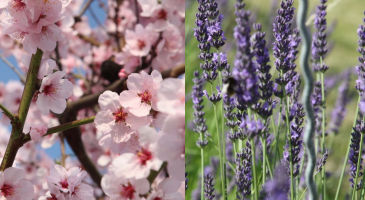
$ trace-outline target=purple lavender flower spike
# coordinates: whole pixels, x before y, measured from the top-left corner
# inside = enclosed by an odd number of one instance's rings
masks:
[[[290,160],[291,160],[293,164],[293,176],[297,176],[299,172],[299,163],[301,159],[300,152],[301,154],[302,148],[302,138],[301,136],[303,132],[303,127],[302,127],[304,119],[305,113],[304,115],[303,107],[302,105],[296,102],[297,103],[294,103],[291,109],[291,113],[294,113],[294,118],[290,126],[290,141],[289,139],[290,145],[288,144],[287,143],[286,148],[284,154],[284,158],[289,164]],[[290,151],[289,147],[291,147]]]
[[[356,82],[356,89],[358,90],[361,97],[360,106],[359,104],[360,111],[364,116],[365,112],[365,94],[364,96],[365,88],[365,19],[364,17],[363,23],[358,29],[357,33],[358,33],[359,40],[358,41],[358,51],[360,54],[359,59],[358,57],[359,63],[360,64],[356,67],[358,75],[358,78]],[[365,16],[365,11],[364,14]]]
[[[219,14],[218,8],[218,4],[213,0],[198,0],[199,5],[198,7],[198,11],[196,15],[196,27],[194,30],[194,35],[199,43],[200,54],[199,58],[204,62],[200,64],[201,69],[203,69],[203,75],[204,79],[209,81],[213,81],[217,78],[218,74],[217,70],[221,69],[222,67],[220,63],[216,63],[214,59],[214,55],[211,51],[211,48],[219,49],[221,47],[225,44],[225,39],[221,24],[223,19],[223,16]],[[224,64],[227,65],[227,63]]]
[[[357,170],[357,166],[359,155],[360,157],[360,163],[362,163],[362,152],[360,152],[360,146],[361,134],[364,134],[365,130],[365,125],[363,121],[359,120],[358,120],[351,134],[351,140],[349,156],[350,170],[350,174],[351,176],[350,181],[352,185],[353,189],[354,187],[354,180],[356,176]],[[360,165],[360,167],[358,177],[362,177],[362,165]],[[361,187],[358,184],[356,188],[357,188]]]
[[[207,129],[206,121],[204,117],[205,115],[203,103],[203,99],[204,91],[203,93],[204,84],[204,80],[200,78],[199,73],[197,70],[194,74],[195,78],[193,80],[194,84],[192,92],[192,97],[194,112],[193,128],[194,132],[198,133],[199,134],[204,134],[204,136],[208,136]],[[208,140],[201,141],[200,138],[198,142],[197,140],[197,144],[199,147],[203,147],[207,145],[208,141]]]
[[[313,110],[315,117],[316,121],[315,128],[315,133],[320,136],[322,133],[322,109],[323,105],[322,98],[321,83],[317,81],[314,85],[314,89],[311,97],[312,99]]]
[[[275,63],[276,69],[280,72],[279,76],[276,80],[277,86],[281,86],[281,89],[276,88],[276,94],[282,98],[282,89],[288,90],[285,95],[290,95],[290,86],[289,82],[295,77],[297,73],[293,70],[297,67],[296,66],[295,62],[298,51],[297,48],[299,44],[300,40],[297,29],[295,32],[292,26],[293,22],[294,11],[293,4],[293,0],[283,0],[281,3],[281,7],[278,11],[278,15],[275,19],[273,27],[275,41],[273,45],[273,52],[275,59],[276,57]]]
[[[314,62],[314,70],[316,71],[320,71],[324,72],[328,70],[328,66],[324,65],[320,65],[321,58],[324,59],[328,51],[327,42],[326,37],[327,39],[327,32],[326,34],[327,24],[326,17],[327,13],[326,11],[327,5],[326,7],[327,0],[320,0],[320,5],[318,5],[316,9],[316,13],[314,23],[316,31],[315,31],[313,35],[312,46],[312,58]]]
[[[237,44],[237,49],[235,63],[234,67],[232,71],[232,75],[236,82],[235,91],[240,108],[244,108],[249,106],[254,105],[258,102],[259,98],[259,93],[258,78],[256,73],[257,69],[256,65],[253,61],[253,54],[251,50],[250,39],[251,28],[250,15],[251,15],[249,11],[244,10],[245,4],[242,0],[238,0],[236,4],[236,20],[237,24],[234,30],[234,36],[236,40]]]
[[[217,18],[213,18],[213,20],[209,25],[207,29],[209,37],[208,36],[208,40],[211,44],[211,45],[217,49],[218,49],[224,45],[225,43],[225,37],[222,29],[222,25],[223,15],[219,15]],[[214,2],[212,2],[212,4],[217,4]],[[216,7],[215,9],[217,9]]]
[[[322,158],[318,161],[317,166],[317,172],[320,172],[325,164],[326,164],[326,162],[328,158],[328,150],[326,149],[324,153]]]
[[[271,74],[270,73],[271,66],[268,64],[270,60],[269,51],[267,47],[266,48],[265,32],[262,32],[262,28],[260,24],[255,24],[254,27],[256,31],[252,37],[252,43],[253,51],[256,61],[258,72],[260,95],[261,99],[265,102],[257,104],[255,109],[261,117],[266,119],[272,115],[273,103],[271,99],[273,92],[274,88]]]
[[[214,182],[214,178],[212,174],[211,173],[207,173],[205,174],[204,183],[204,195],[206,200],[214,200],[215,198]]]
[[[284,200],[288,200],[288,195],[290,188],[290,181],[289,183],[290,178],[288,174],[288,167],[287,167],[285,162],[281,162],[276,168],[275,170],[273,179],[266,182],[263,187],[263,195],[264,195],[263,199],[266,200],[279,200],[277,199]]]
[[[351,71],[347,71],[346,77],[344,81],[341,84],[338,89],[338,97],[334,108],[331,115],[331,119],[330,123],[329,130],[332,133],[337,134],[345,116],[346,112],[346,106],[349,102],[350,101],[349,92],[350,72]]]
[[[246,116],[242,121],[240,125],[240,127],[243,131],[244,130],[245,137],[240,139],[244,139],[246,137],[252,138],[260,136],[265,130],[265,127],[261,120],[259,119],[256,120],[251,118],[248,116]]]
[[[270,61],[270,57],[268,48],[266,47],[265,32],[262,32],[262,28],[261,24],[255,24],[254,27],[256,31],[253,35],[252,38],[252,45],[254,56],[255,56],[257,65],[259,81],[259,88],[261,93],[260,97],[264,100],[266,100],[270,99],[273,93],[273,82],[271,79],[272,77],[270,73],[271,66],[268,64]]]
[[[237,118],[237,112],[236,114],[234,110],[236,107],[236,102],[234,97],[230,97],[229,95],[225,94],[223,96],[224,113],[225,121],[225,125],[230,128],[229,129],[228,136],[230,140],[234,141],[238,139],[240,135],[239,130],[236,129],[236,128],[240,123],[238,119]]]
[[[212,93],[210,96],[206,90],[203,91],[204,95],[214,104],[215,104],[221,100],[222,98],[221,90],[219,86],[217,86],[216,89],[217,89],[217,93]]]
[[[236,177],[237,191],[236,198],[240,200],[243,199],[251,194],[252,175],[251,168],[252,163],[251,160],[251,146],[249,142],[247,142],[245,148],[244,148],[242,153],[237,153],[236,164]]]

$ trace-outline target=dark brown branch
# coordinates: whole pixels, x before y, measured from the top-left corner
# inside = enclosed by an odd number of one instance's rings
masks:
[[[67,130],[62,133],[66,139],[69,145],[80,162],[85,170],[91,177],[94,182],[100,187],[102,175],[100,173],[88,156],[81,138],[81,131],[79,127],[78,127],[71,129]],[[77,112],[67,109],[67,110],[63,116],[59,118],[59,122],[64,123],[71,122],[76,120]]]

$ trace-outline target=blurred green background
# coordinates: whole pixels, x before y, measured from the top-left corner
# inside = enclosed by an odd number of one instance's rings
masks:
[[[332,29],[328,41],[331,50],[324,62],[330,67],[326,73],[326,77],[336,76],[348,69],[356,66],[358,62],[357,41],[357,28],[362,23],[363,15],[365,8],[365,0],[329,0],[328,14],[327,21],[329,29]],[[192,103],[190,98],[191,90],[193,84],[192,80],[193,72],[199,68],[199,64],[197,42],[193,35],[193,30],[195,26],[195,14],[197,10],[197,2],[194,0],[186,0],[186,83],[186,93],[187,97],[186,110],[186,123],[188,128],[186,130],[186,170],[188,174],[189,183],[186,195],[186,199],[191,199],[192,191],[197,188],[199,180],[200,151],[195,144],[198,136],[191,131],[192,109]],[[330,172],[330,176],[327,181],[327,187],[329,199],[332,199],[336,190],[347,146],[351,131],[352,124],[354,119],[357,95],[354,86],[356,77],[353,73],[350,85],[354,97],[347,106],[347,111],[345,119],[337,135],[330,134],[326,139],[327,147],[332,146],[329,150],[329,156],[325,171]],[[255,21],[262,24],[265,31],[268,32],[267,37],[267,41],[272,35],[270,30],[272,27],[272,13],[276,14],[276,9],[280,2],[277,0],[244,0],[247,4],[246,8],[252,11]],[[233,65],[233,60],[235,52],[234,40],[232,35],[233,27],[235,26],[234,11],[234,0],[220,0],[220,9],[224,16],[224,21],[223,25],[227,42],[225,46],[222,50],[228,54],[230,64]],[[332,109],[333,108],[338,94],[337,89],[342,80],[338,79],[339,83],[327,93],[327,125],[330,120]],[[213,116],[211,106],[205,108],[209,130],[215,129],[215,123],[211,120]],[[344,199],[346,194],[349,190],[349,185],[348,176],[346,176],[343,181],[341,190],[340,199]],[[218,155],[218,150],[211,145],[208,149],[206,160],[206,165],[210,164],[208,157]],[[315,7],[319,2],[319,0],[310,0],[310,16],[314,13]],[[313,29],[313,21],[309,21],[310,25]],[[299,1],[295,0],[295,8]],[[272,66],[273,59],[270,60]],[[234,199],[232,195],[230,199]]]

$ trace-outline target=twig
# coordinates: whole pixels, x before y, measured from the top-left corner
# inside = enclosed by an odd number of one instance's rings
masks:
[[[310,53],[311,41],[310,33],[305,24],[308,7],[308,0],[300,0],[298,11],[297,23],[299,27],[301,37],[303,38],[303,42],[300,60],[300,65],[303,72],[304,78],[304,84],[303,99],[304,107],[307,118],[307,123],[305,127],[304,140],[306,147],[308,157],[308,161],[306,170],[305,174],[305,178],[309,193],[309,200],[317,200],[317,195],[316,186],[313,175],[316,163],[315,150],[313,141],[314,127],[315,120],[312,106],[311,101],[311,96],[313,88],[313,79],[311,70],[308,63],[309,53]]]
[[[61,164],[64,168],[65,167],[65,163],[67,156],[65,150],[65,146],[64,137],[61,133],[59,136],[60,140],[60,144],[61,156]]]
[[[80,13],[75,17],[75,21],[77,22],[81,21],[81,18],[89,7],[93,1],[94,0],[88,0],[84,5],[80,11]]]
[[[117,3],[115,9],[115,15],[113,19],[113,20],[115,24],[116,29],[115,30],[114,36],[117,46],[118,53],[119,52],[123,51],[122,50],[121,44],[120,41],[120,34],[118,30],[119,24],[119,18],[118,20],[119,15],[118,14],[120,9],[119,8],[120,6],[123,2],[123,0],[118,0],[116,1]]]
[[[138,24],[140,20],[139,7],[138,9],[139,4],[138,6],[138,1],[136,0],[134,0],[135,8],[136,22],[136,24]]]
[[[17,75],[23,84],[25,83],[25,78],[23,74],[11,63],[8,61],[4,55],[0,54],[0,58],[5,64],[9,66],[9,68],[13,70]]]
[[[81,34],[77,34],[78,37],[84,41],[89,43],[94,46],[99,47],[100,45],[100,43],[96,40],[95,39]]]
[[[84,118],[86,119],[77,120],[70,122],[65,123],[48,129],[47,132],[44,136],[47,136],[56,133],[64,131],[87,124],[94,122],[95,117],[93,116],[94,117]],[[26,134],[24,137],[24,143],[29,142],[31,139],[29,134]]]
[[[167,162],[163,162],[161,166],[158,171],[151,170],[151,172],[149,176],[147,177],[147,181],[148,180],[150,184],[152,184],[159,174],[160,173],[167,167]]]
[[[7,117],[11,120],[13,120],[15,117],[14,116],[4,105],[0,104],[0,108]]]
[[[61,62],[61,57],[59,51],[59,43],[58,41],[55,49],[56,61],[57,66],[58,64],[58,68],[61,72],[63,70],[63,66]]]

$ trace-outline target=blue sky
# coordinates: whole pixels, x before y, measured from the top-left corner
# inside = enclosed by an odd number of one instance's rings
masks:
[[[10,80],[19,80],[19,79],[15,73],[1,60],[0,61],[0,81],[5,83],[9,81]],[[91,7],[96,16],[98,17],[99,21],[103,22],[105,20],[106,16],[105,12],[98,6],[98,1],[94,1],[91,5]],[[53,158],[57,159],[61,157],[60,148],[59,142],[50,148],[45,150],[49,156],[50,155]],[[89,22],[91,27],[96,27],[97,25],[96,21],[93,18],[90,12],[88,11],[84,14],[89,18]],[[16,61],[14,57],[9,57],[7,59],[13,64],[17,67]],[[72,152],[70,148],[66,142],[66,150],[67,154],[72,154]],[[107,2],[105,1],[103,0],[103,2]]]

